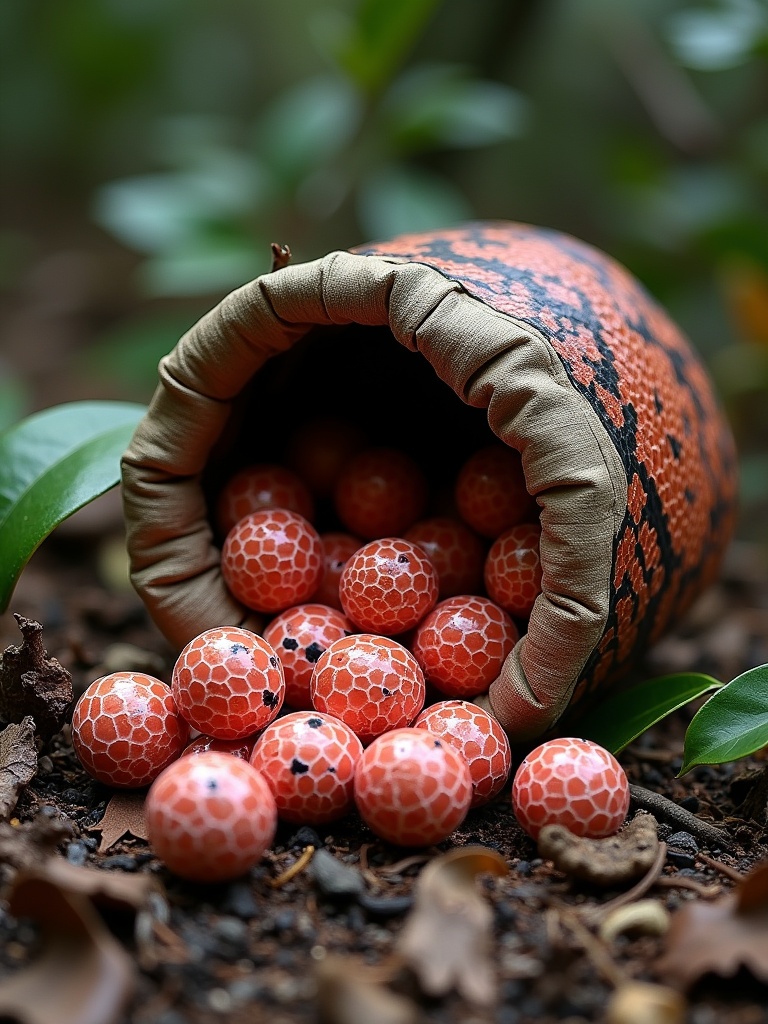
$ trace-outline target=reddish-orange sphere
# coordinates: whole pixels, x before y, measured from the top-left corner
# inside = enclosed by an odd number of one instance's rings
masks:
[[[240,520],[227,536],[222,549],[221,568],[225,582],[234,597],[250,608],[264,613],[274,613],[310,599],[317,589],[323,573],[323,552],[319,536],[309,522],[297,513],[284,509],[265,509],[251,514]]]
[[[115,672],[96,680],[89,685],[76,704],[72,720],[72,737],[74,749],[85,769],[97,780],[111,786],[130,788],[146,786],[155,779],[166,766],[179,757],[189,737],[189,727],[180,714],[170,687],[160,680],[140,672]]]
[[[412,654],[400,644],[390,638],[368,634],[358,634],[336,641],[319,659],[311,683],[311,692],[314,708],[342,720],[366,744],[384,732],[410,725],[424,706],[425,687],[423,674]]]
[[[355,767],[363,751],[362,744],[356,735],[340,720],[316,711],[305,711],[287,715],[271,724],[260,736],[254,748],[250,763],[266,778],[274,795],[279,817],[297,824],[317,825],[336,820],[352,807]]]
[[[466,461],[460,471],[455,488],[455,498],[460,515],[471,527],[483,536],[494,538],[510,527],[532,517],[536,510],[535,502],[527,490],[519,452],[500,443],[479,450]]]
[[[223,487],[216,504],[216,517],[221,533],[225,536],[244,516],[262,509],[283,508],[293,511],[310,521],[314,518],[314,503],[308,488],[296,474],[282,466],[271,464],[259,464],[245,467],[233,475]]]
[[[419,715],[414,724],[415,728],[422,728],[452,744],[463,756],[469,768],[473,787],[472,808],[487,804],[502,790],[508,779],[511,769],[511,750],[509,740],[498,721],[477,705],[461,700],[448,700],[439,702],[427,708]]]
[[[545,825],[556,824],[563,825],[576,835],[593,839],[615,834],[624,822],[630,803],[629,785],[625,772],[610,752],[592,741],[568,737],[548,740],[530,752],[518,767],[513,781],[512,802],[517,819],[528,834],[535,840]]]
[[[397,729],[381,736],[364,751],[356,769],[354,791],[358,810],[365,823],[382,839],[402,846],[421,846],[442,842],[463,822],[472,800],[472,781],[466,761],[451,744],[424,729]]]
[[[334,494],[336,509],[339,517],[349,531],[367,539],[400,535],[422,515],[426,503],[427,489],[424,475],[416,463],[404,453],[389,448],[377,448],[362,452],[351,460],[337,481]]]
[[[514,616],[521,618],[529,618],[535,601],[541,590],[542,573],[540,551],[541,528],[538,524],[524,523],[513,527],[496,539],[487,556],[484,573],[486,589],[491,599]]]
[[[173,669],[172,688],[179,711],[188,722],[203,733],[224,740],[241,739],[252,735],[264,727],[276,717],[284,700],[285,686],[282,666],[274,650],[262,637],[239,627],[219,627],[205,631],[190,641],[182,651]]]
[[[371,541],[358,550],[348,561],[341,575],[339,592],[343,610],[359,629],[374,633],[393,635],[406,631],[417,625],[434,606],[438,595],[437,573],[425,552],[418,545],[397,537],[387,537]]]
[[[410,648],[422,668],[428,682],[450,697],[470,697],[486,691],[501,670],[504,661],[518,639],[518,630],[507,612],[486,597],[462,595],[450,598],[439,603],[423,620],[417,628]]]
[[[145,810],[149,841],[155,852],[175,874],[192,881],[209,882],[226,881],[243,875],[255,865],[273,842],[277,823],[277,812],[274,798],[267,782],[248,762],[229,754],[210,751],[180,759],[164,771],[152,786],[147,797]]]
[[[285,677],[285,703],[295,710],[304,710],[312,708],[310,685],[315,666],[321,656],[332,643],[355,631],[353,624],[339,611],[325,605],[312,603],[293,607],[280,614],[264,630],[264,638],[274,649],[282,663]]]

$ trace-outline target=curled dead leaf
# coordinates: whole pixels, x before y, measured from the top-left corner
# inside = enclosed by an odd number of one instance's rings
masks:
[[[327,956],[318,962],[315,971],[319,1016],[322,1024],[404,1024],[417,1024],[421,1018],[417,1006],[410,1000],[389,990],[383,983],[386,979],[379,970],[357,965],[351,971],[349,962],[346,958]]]
[[[148,841],[145,813],[145,794],[133,792],[118,792],[112,796],[99,823],[92,828],[101,832],[101,839],[98,852],[105,852],[126,835],[129,834],[141,840]]]
[[[500,877],[508,873],[508,865],[498,853],[485,847],[470,846],[453,850],[431,861],[420,875],[414,890],[414,906],[404,925],[397,947],[399,953],[417,977],[424,992],[433,996],[443,995],[455,987],[470,1003],[489,1006],[495,998],[496,984],[491,945],[492,912],[476,888],[475,881],[478,875],[491,874]]]
[[[768,984],[768,862],[763,862],[748,875],[735,891],[716,901],[691,901],[674,915],[667,937],[666,952],[657,964],[658,971],[668,984],[687,989],[708,972],[729,978],[744,966],[759,980]]]
[[[0,732],[0,820],[6,821],[13,812],[22,791],[34,777],[37,771],[37,753],[34,736],[35,724],[31,716],[27,716],[18,724],[12,723]]]
[[[64,723],[67,710],[73,698],[72,675],[54,658],[50,658],[44,648],[42,634],[43,628],[40,623],[14,614],[24,640],[20,647],[10,646],[0,656],[0,721],[7,723],[19,723],[27,716],[32,716],[38,735],[46,741],[59,731]]]
[[[557,869],[569,875],[594,884],[609,887],[629,881],[649,871],[656,858],[659,844],[656,819],[651,814],[639,813],[620,833],[600,839],[590,839],[577,836],[561,825],[549,825],[542,828],[538,841],[538,849],[542,856],[552,861]]]
[[[15,916],[33,918],[41,927],[41,954],[30,966],[0,982],[0,1015],[11,1018],[19,1024],[109,1024],[120,1019],[122,1009],[134,988],[134,967],[131,959],[111,935],[86,897],[63,888],[54,881],[38,874],[29,874],[17,877],[9,902],[9,909]]]

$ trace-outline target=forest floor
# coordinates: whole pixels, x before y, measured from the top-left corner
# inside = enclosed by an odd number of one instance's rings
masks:
[[[648,732],[620,756],[631,781],[666,798],[655,811],[661,839],[670,842],[637,891],[634,880],[603,889],[557,871],[516,824],[507,789],[491,806],[472,812],[455,834],[436,849],[402,851],[379,840],[353,815],[323,830],[281,825],[274,846],[248,877],[228,885],[205,886],[182,882],[166,871],[143,838],[135,802],[121,800],[85,775],[73,752],[67,726],[38,752],[36,774],[21,795],[11,825],[0,825],[0,1018],[39,1024],[173,1024],[227,1022],[402,1024],[424,1020],[438,1024],[600,1022],[617,991],[637,1009],[652,993],[630,989],[631,980],[664,985],[663,998],[684,992],[686,1008],[679,1017],[637,1016],[613,1003],[616,1022],[686,1020],[693,1024],[757,1024],[768,1019],[768,884],[739,919],[728,897],[741,875],[768,858],[765,790],[747,815],[743,801],[756,796],[766,761],[759,756],[719,767],[702,767],[678,779],[689,707]],[[114,506],[104,516],[48,541],[25,570],[11,609],[43,624],[45,646],[72,674],[76,695],[105,670],[142,667],[168,680],[173,656],[123,577],[119,535],[113,535]],[[638,676],[683,670],[705,671],[725,680],[768,659],[768,576],[757,549],[739,543],[730,552],[722,579],[638,670]],[[421,875],[442,853],[478,844],[489,849],[497,873],[480,875],[467,914],[448,906],[430,922],[413,898]],[[640,905],[640,926],[608,938],[598,928],[629,892],[626,905]],[[425,994],[427,970],[462,957],[444,994]],[[422,945],[415,958],[404,955],[402,936],[420,913]],[[24,871],[43,881],[20,902],[29,915],[11,915]],[[21,640],[11,613],[0,617],[0,651]],[[662,911],[695,914],[677,938]],[[716,973],[747,958],[755,953],[753,964],[724,979]],[[482,908],[490,912],[490,938],[484,946]],[[125,996],[114,1017],[108,1004],[121,993]],[[60,873],[50,861],[79,870]],[[708,937],[708,950],[690,945]]]

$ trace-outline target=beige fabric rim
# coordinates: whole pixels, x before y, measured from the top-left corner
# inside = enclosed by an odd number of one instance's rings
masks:
[[[460,286],[426,265],[335,251],[320,260],[288,267],[259,278],[229,295],[197,324],[160,363],[160,385],[123,458],[123,492],[133,582],[161,631],[179,647],[206,628],[231,623],[260,631],[261,621],[232,598],[223,582],[200,481],[207,459],[227,420],[231,402],[269,357],[290,347],[314,325],[388,325],[399,343],[425,356],[439,377],[469,405],[486,408],[490,427],[498,437],[521,452],[527,484],[541,508],[543,584],[525,637],[517,644],[488,693],[492,709],[513,739],[534,738],[555,722],[566,707],[584,665],[602,635],[608,614],[613,542],[626,506],[627,481],[619,456],[591,406],[572,386],[550,342],[529,326],[495,310],[468,295]]]

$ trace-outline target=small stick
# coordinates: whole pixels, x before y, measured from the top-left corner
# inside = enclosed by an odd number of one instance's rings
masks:
[[[387,874],[395,874],[405,870],[410,867],[427,862],[432,859],[431,854],[416,854],[403,859],[391,865],[387,865],[377,869],[380,873]]]
[[[611,985],[618,988],[627,981],[627,976],[612,957],[606,946],[588,930],[575,914],[566,912],[562,914],[562,921],[569,928],[596,968]]]
[[[710,885],[705,885],[698,882],[694,879],[686,877],[667,876],[663,876],[656,879],[654,885],[666,888],[682,888],[690,890],[705,898],[712,898],[718,895],[722,892],[722,886],[718,884]]]
[[[289,264],[292,256],[290,248],[287,244],[283,244],[271,242],[272,262],[270,272],[274,272],[284,268]]]
[[[742,882],[745,876],[736,869],[703,853],[698,853],[697,858],[707,866],[717,871],[726,877],[736,882]]]
[[[599,907],[588,907],[582,912],[584,916],[594,920],[598,920],[617,908],[633,902],[643,896],[658,880],[666,860],[667,847],[664,842],[660,842],[656,858],[645,876],[630,889]]]
[[[630,785],[630,795],[635,806],[648,811],[661,818],[678,826],[683,830],[687,831],[706,843],[715,846],[723,847],[729,845],[729,837],[726,831],[701,820],[695,815],[687,811],[672,801],[657,793],[636,785]]]
[[[281,887],[291,880],[302,871],[310,862],[315,851],[315,846],[309,845],[304,850],[300,857],[276,878],[270,882],[271,887],[276,889]]]

